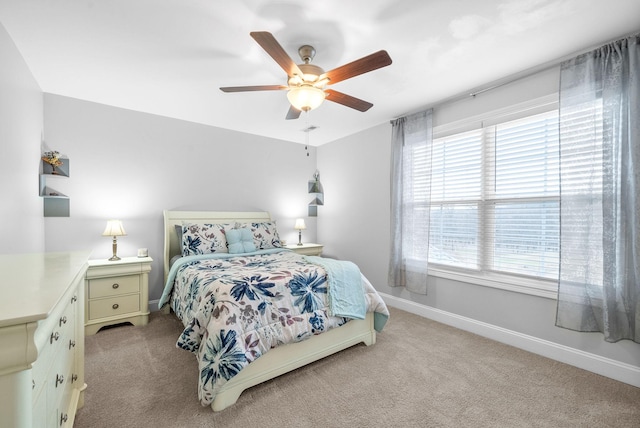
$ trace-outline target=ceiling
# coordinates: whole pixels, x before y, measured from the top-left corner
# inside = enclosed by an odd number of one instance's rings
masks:
[[[295,142],[305,142],[305,128],[318,127],[308,135],[310,145],[320,145],[360,131],[546,63],[550,63],[640,30],[640,0],[325,0],[313,2],[288,0],[0,0],[0,23],[5,27],[44,92]],[[222,93],[220,86],[269,85],[286,84],[286,74],[248,34],[252,31],[270,31],[292,58],[299,63],[298,46],[313,44],[317,52],[313,63],[329,70],[384,48],[394,61],[390,66],[335,84],[334,89],[375,104],[369,111],[362,113],[329,101],[297,120],[285,120],[288,104],[285,91]]]

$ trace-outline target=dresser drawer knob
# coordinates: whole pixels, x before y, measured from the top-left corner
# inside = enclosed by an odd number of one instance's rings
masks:
[[[64,316],[60,318],[59,322],[59,326],[61,326],[67,322],[67,318],[68,317]]]
[[[119,304],[116,303],[112,305],[112,308],[115,310],[119,308]]]
[[[68,415],[65,413],[60,415],[60,426],[61,426],[65,423],[66,423],[68,419]]]
[[[64,376],[59,374],[57,374],[56,377],[56,383],[55,385],[57,389],[58,385],[63,383],[64,381]]]
[[[74,346],[75,348],[76,342],[74,340],[70,340],[69,343],[69,347],[70,351]]]
[[[71,379],[71,383],[74,383],[76,380],[77,382],[78,376],[77,374],[73,374]]]
[[[119,288],[119,284],[118,283],[114,283],[112,286],[113,289],[117,289]]]
[[[71,303],[75,303],[77,301],[77,297],[75,294],[71,299]]]
[[[51,344],[55,341],[59,340],[60,334],[58,332],[54,332],[51,334],[50,341]]]

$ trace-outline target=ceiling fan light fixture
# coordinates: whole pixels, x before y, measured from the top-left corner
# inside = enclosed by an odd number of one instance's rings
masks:
[[[321,67],[311,64],[316,52],[314,46],[306,45],[301,46],[298,51],[303,63],[297,65],[270,32],[263,31],[254,31],[249,34],[281,68],[285,72],[288,79],[288,86],[272,85],[225,87],[219,89],[225,92],[268,91],[287,90],[287,96],[291,105],[285,119],[298,119],[302,111],[308,111],[316,108],[322,104],[325,98],[332,102],[363,112],[367,111],[373,104],[357,98],[332,89],[325,89],[325,87],[381,68],[390,65],[392,61],[387,52],[382,50],[325,72]]]
[[[322,89],[309,85],[305,85],[301,86],[290,88],[287,94],[287,98],[293,107],[301,111],[310,111],[320,106],[324,100],[326,95]]]

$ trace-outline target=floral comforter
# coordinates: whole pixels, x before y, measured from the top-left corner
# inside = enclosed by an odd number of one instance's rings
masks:
[[[270,349],[282,344],[301,341],[346,323],[349,318],[332,316],[328,306],[330,287],[326,270],[321,266],[309,263],[305,257],[287,250],[263,250],[244,255],[213,254],[184,257],[178,260],[172,269],[160,303],[162,307],[170,295],[170,306],[186,327],[177,341],[177,347],[196,353],[199,363],[199,398],[202,405],[210,405],[222,385]],[[363,275],[361,283],[353,286],[362,288],[367,311],[376,312],[376,330],[381,330],[389,314],[384,302]]]

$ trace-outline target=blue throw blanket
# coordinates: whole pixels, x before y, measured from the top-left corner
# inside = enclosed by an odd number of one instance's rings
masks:
[[[330,315],[355,319],[364,319],[366,315],[366,305],[360,270],[354,263],[347,261],[324,258],[316,256],[305,256],[305,259],[311,263],[318,265],[326,270],[329,284],[328,294]]]

